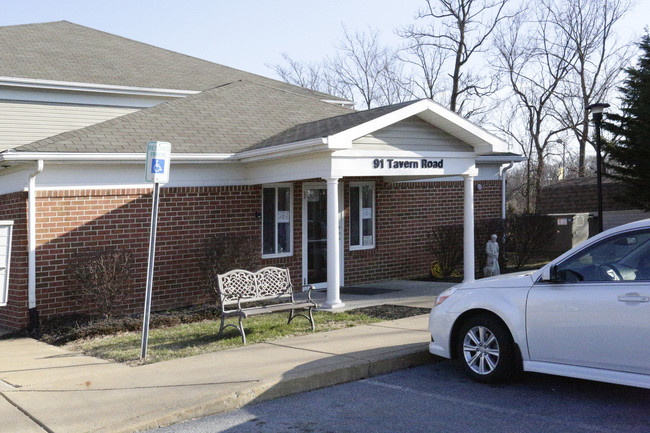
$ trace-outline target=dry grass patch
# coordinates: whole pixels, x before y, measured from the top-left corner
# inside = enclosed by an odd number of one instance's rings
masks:
[[[205,320],[197,322],[183,324],[150,330],[146,363],[150,363],[228,349],[242,346],[241,336],[234,328],[227,328],[221,336],[217,336],[220,324],[219,320]],[[81,339],[67,343],[64,348],[104,359],[135,364],[140,364],[141,332],[131,331],[112,335]],[[251,317],[244,321],[248,345],[312,333],[308,321],[300,318],[294,319],[291,324],[287,324],[287,314],[278,313]],[[352,311],[339,313],[315,312],[316,332],[324,332],[381,321],[383,319]]]

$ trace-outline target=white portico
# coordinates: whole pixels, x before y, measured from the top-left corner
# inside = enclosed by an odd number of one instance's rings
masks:
[[[301,138],[291,143],[281,142],[286,137],[279,137],[269,145],[241,153],[240,160],[248,165],[247,180],[255,185],[320,178],[325,185],[319,187],[312,181],[304,186],[303,194],[316,201],[311,188],[327,192],[319,194],[326,197],[326,274],[327,300],[324,307],[333,309],[344,306],[339,293],[345,265],[341,257],[343,246],[342,225],[346,223],[342,214],[341,179],[346,178],[382,178],[387,182],[404,182],[428,179],[463,180],[464,268],[465,281],[474,279],[474,180],[479,174],[479,165],[485,179],[499,179],[501,164],[522,159],[518,155],[508,154],[506,143],[463,118],[429,100],[422,100],[340,117],[334,122],[327,120],[304,125],[286,135]],[[306,226],[311,219],[304,218],[303,232],[309,231]],[[362,206],[362,210],[370,214],[376,209]],[[489,164],[481,165],[482,158],[489,159]],[[375,243],[371,233],[367,243]],[[306,241],[303,249],[310,248]]]

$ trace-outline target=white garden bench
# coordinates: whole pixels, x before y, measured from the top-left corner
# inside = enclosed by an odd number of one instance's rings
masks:
[[[289,274],[289,270],[275,267],[266,267],[256,272],[236,269],[217,276],[221,310],[221,324],[219,335],[228,327],[234,327],[240,332],[244,346],[247,342],[243,325],[243,319],[255,315],[284,311],[290,311],[288,324],[298,315],[306,318],[310,321],[312,332],[315,328],[312,311],[317,305],[311,298],[311,291],[315,288],[311,286],[304,286],[309,288],[306,300],[296,301],[294,297],[293,288]],[[225,323],[225,319],[231,317],[239,317],[239,326]],[[308,314],[302,313],[296,314],[295,310],[307,310]],[[247,307],[243,305],[251,305]]]

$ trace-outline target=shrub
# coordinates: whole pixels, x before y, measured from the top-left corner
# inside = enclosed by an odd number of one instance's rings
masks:
[[[124,303],[131,293],[133,269],[133,258],[129,252],[115,249],[106,249],[76,254],[73,258],[69,269],[73,282],[70,291],[83,310],[93,315],[97,314],[107,318],[113,316]]]
[[[259,239],[255,236],[239,234],[218,234],[204,240],[204,254],[201,266],[205,281],[206,289],[215,297],[217,293],[217,285],[216,278],[217,274],[221,274],[234,269],[243,269],[251,271],[255,271],[259,269],[261,263],[260,256],[260,246]]]
[[[513,265],[516,269],[520,269],[532,260],[535,256],[546,244],[552,240],[556,230],[555,221],[553,217],[545,215],[533,214],[524,214],[510,217],[507,222],[506,244],[506,248],[513,258]]]
[[[437,227],[428,233],[428,248],[435,261],[439,262],[440,266],[440,270],[443,278],[451,276],[463,263],[463,224],[457,224],[455,225],[446,225]]]

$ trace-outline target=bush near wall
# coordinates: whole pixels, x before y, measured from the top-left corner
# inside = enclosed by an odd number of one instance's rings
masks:
[[[254,272],[260,268],[261,264],[259,250],[258,237],[244,234],[227,234],[221,233],[208,238],[204,242],[204,256],[201,262],[201,268],[204,276],[206,289],[213,297],[218,298],[217,285],[216,276],[235,269],[242,269]]]
[[[129,251],[121,249],[102,249],[76,254],[72,260],[69,269],[73,284],[69,288],[70,295],[75,299],[80,310],[95,315],[99,315],[105,318],[110,318],[120,311],[124,303],[132,292],[133,280],[134,260],[132,255]]]
[[[520,269],[534,260],[547,259],[546,257],[539,257],[540,253],[555,234],[556,227],[554,218],[547,215],[529,214],[510,216],[506,222],[506,246],[510,260],[510,265],[516,269]]]

